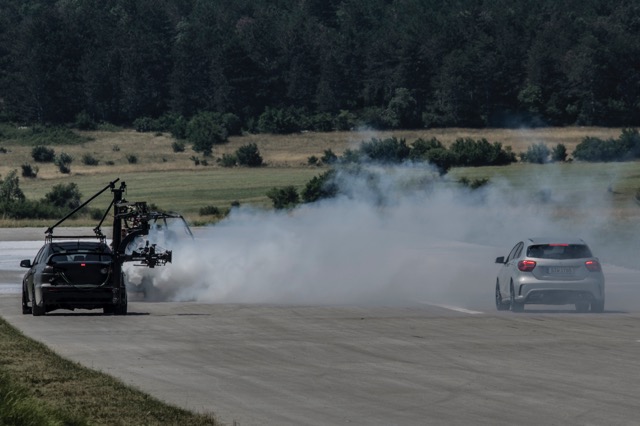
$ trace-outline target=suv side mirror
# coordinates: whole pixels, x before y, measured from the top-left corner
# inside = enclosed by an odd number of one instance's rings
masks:
[[[25,259],[20,262],[20,267],[26,268],[30,268],[32,266],[31,263],[30,259]]]
[[[504,261],[504,256],[501,256],[496,258],[495,263],[499,263],[502,264],[506,263]]]

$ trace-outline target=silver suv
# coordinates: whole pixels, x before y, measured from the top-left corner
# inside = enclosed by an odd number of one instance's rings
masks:
[[[498,310],[524,311],[524,304],[557,305],[574,304],[577,311],[582,312],[588,311],[600,313],[604,311],[605,296],[604,287],[605,282],[600,263],[583,240],[579,239],[529,238],[516,244],[506,258],[502,256],[496,259],[496,263],[501,265],[496,281],[495,292],[495,302]]]

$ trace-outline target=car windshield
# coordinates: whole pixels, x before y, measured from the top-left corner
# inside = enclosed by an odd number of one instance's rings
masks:
[[[533,245],[528,247],[527,252],[527,257],[546,259],[576,259],[592,257],[592,255],[588,247],[583,244],[541,244],[539,245]]]
[[[64,243],[53,243],[51,246],[53,253],[65,253],[69,252],[76,253],[110,253],[110,250],[106,244],[91,242],[66,242]]]

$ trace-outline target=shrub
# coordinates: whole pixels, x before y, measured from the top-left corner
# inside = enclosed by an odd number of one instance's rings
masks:
[[[31,166],[31,164],[26,163],[21,166],[22,170],[22,176],[25,177],[29,178],[33,178],[37,177],[37,172],[38,174],[39,168],[36,166]]]
[[[200,161],[199,157],[195,156],[192,156],[190,159],[193,161],[195,166],[199,166],[200,165]]]
[[[200,208],[199,212],[200,216],[209,216],[207,215],[214,216],[219,216],[221,213],[220,209],[215,206],[209,205],[204,207]]]
[[[421,118],[416,100],[408,89],[404,88],[399,88],[395,90],[394,96],[389,102],[386,116],[390,126],[394,128],[415,128],[421,126]]]
[[[355,126],[356,119],[354,114],[346,110],[341,110],[334,120],[334,126],[337,130],[344,131],[352,130]]]
[[[414,161],[423,161],[427,160],[427,154],[430,150],[435,149],[444,149],[444,147],[440,141],[434,137],[428,140],[425,140],[421,138],[417,139],[410,147],[409,158]]]
[[[329,165],[333,164],[338,160],[338,156],[330,149],[326,149],[324,152],[323,156],[321,157],[321,161],[325,164]]]
[[[61,184],[55,185],[49,193],[45,194],[44,200],[51,205],[70,209],[74,209],[79,206],[82,195],[75,183],[71,183],[67,184]]]
[[[258,119],[258,130],[263,133],[282,134],[288,134],[298,132],[304,127],[301,124],[301,118],[299,114],[294,108],[281,109],[269,108],[268,106]]]
[[[33,159],[37,162],[42,162],[44,163],[49,162],[53,162],[55,157],[55,153],[54,149],[43,146],[35,146],[32,150],[31,155]]]
[[[114,152],[118,152],[120,151],[120,147],[117,145],[113,145],[112,147],[112,151]]]
[[[222,123],[227,132],[228,135],[234,135],[238,136],[242,134],[242,123],[239,117],[231,113],[227,113],[222,115],[221,120],[222,118]]]
[[[6,148],[2,147],[0,147],[0,153],[5,154],[9,151]]]
[[[180,116],[176,117],[171,126],[168,130],[169,130],[174,138],[179,139],[185,139],[187,132],[187,125],[188,125],[187,121],[184,117],[180,115]]]
[[[335,197],[338,192],[338,187],[334,180],[336,171],[330,170],[321,175],[313,177],[305,186],[302,192],[302,199],[308,203],[317,201],[321,199]]]
[[[86,111],[82,111],[76,115],[75,120],[74,127],[80,130],[94,130],[97,128],[97,124],[89,114]]]
[[[97,125],[97,129],[103,131],[115,132],[123,130],[122,129],[122,127],[106,122],[102,122],[98,124]]]
[[[72,163],[73,159],[70,155],[64,152],[62,152],[55,158],[54,163],[57,167],[58,166],[60,172],[64,174],[66,174],[70,173],[70,164]]]
[[[220,123],[221,118],[219,114],[208,112],[201,112],[192,118],[187,125],[186,134],[187,139],[193,144],[193,151],[200,152],[205,156],[212,155],[213,145],[227,142],[227,132]]]
[[[84,208],[86,209],[81,209],[86,212],[92,220],[98,221],[102,219],[104,215],[104,211],[98,208]]]
[[[308,157],[307,162],[308,165],[315,166],[319,165],[319,159],[315,155],[311,155],[313,156]]]
[[[177,153],[180,152],[184,152],[185,150],[185,142],[175,141],[172,144],[172,148],[173,152]]]
[[[295,207],[299,202],[299,194],[294,186],[288,186],[281,188],[273,188],[267,192],[267,196],[272,200],[273,207],[277,209],[282,209]]]
[[[542,164],[547,163],[550,155],[550,151],[548,147],[543,143],[539,143],[537,144],[533,144],[529,146],[526,153],[521,154],[521,159],[526,162],[538,164]]]
[[[572,156],[578,160],[594,162],[625,161],[640,158],[640,134],[637,129],[623,129],[621,135],[616,139],[603,140],[595,137],[585,137],[581,143],[577,145]]]
[[[87,154],[83,154],[82,159],[82,163],[89,166],[96,166],[99,164],[99,160],[94,157],[90,154],[86,153]]]
[[[141,117],[134,120],[133,125],[137,132],[148,132],[160,130],[159,125],[157,121],[149,117]]]
[[[362,142],[360,146],[360,152],[373,161],[381,163],[400,163],[408,158],[410,150],[404,139],[399,140],[394,137],[382,140],[373,138],[368,142]]]
[[[241,165],[251,167],[258,167],[263,164],[263,160],[255,143],[252,143],[247,145],[242,146],[236,150],[235,154],[238,164]]]
[[[377,107],[370,107],[364,109],[361,114],[360,119],[363,125],[378,130],[383,130],[388,129],[393,127],[393,123],[394,119],[389,111],[383,108]]]
[[[138,160],[137,156],[133,154],[128,154],[126,157],[127,160],[129,164],[137,164]]]
[[[459,181],[460,184],[473,190],[477,189],[486,185],[490,182],[488,178],[479,178],[472,180],[470,180],[466,177],[462,177]]]
[[[458,160],[455,154],[451,152],[445,148],[436,148],[428,151],[426,155],[426,160],[431,164],[435,166],[441,176],[446,174],[451,167],[455,166]]]
[[[552,150],[551,155],[551,161],[556,162],[565,162],[568,154],[565,145],[561,144],[557,144]]]
[[[503,149],[501,144],[497,142],[491,144],[484,138],[476,141],[471,138],[458,138],[451,146],[449,150],[457,157],[456,166],[471,167],[497,165],[506,165],[516,161],[515,155],[511,152],[510,147]]]
[[[310,127],[314,130],[320,132],[328,132],[333,130],[333,119],[330,113],[319,113],[312,116],[310,120]]]
[[[236,166],[237,163],[237,159],[235,155],[231,154],[224,153],[220,159],[218,159],[218,162],[224,167],[232,167]]]
[[[353,163],[359,163],[361,159],[361,155],[359,151],[360,150],[353,150],[349,148],[344,151],[342,156],[340,160],[341,160],[341,162],[346,164]]]
[[[0,204],[11,204],[25,200],[24,192],[19,188],[19,178],[17,175],[17,170],[13,170],[8,173],[5,179],[0,179]]]

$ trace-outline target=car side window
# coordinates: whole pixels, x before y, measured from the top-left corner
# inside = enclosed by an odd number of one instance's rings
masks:
[[[42,263],[44,255],[47,251],[47,247],[48,248],[45,244],[39,251],[34,260],[34,264]]]
[[[516,244],[511,251],[508,256],[505,262],[506,263],[507,263],[517,257],[517,254],[519,250],[521,251],[523,243],[521,241],[520,243]]]
[[[520,258],[523,250],[524,245],[521,241],[518,245],[518,248],[514,257],[515,259]]]

